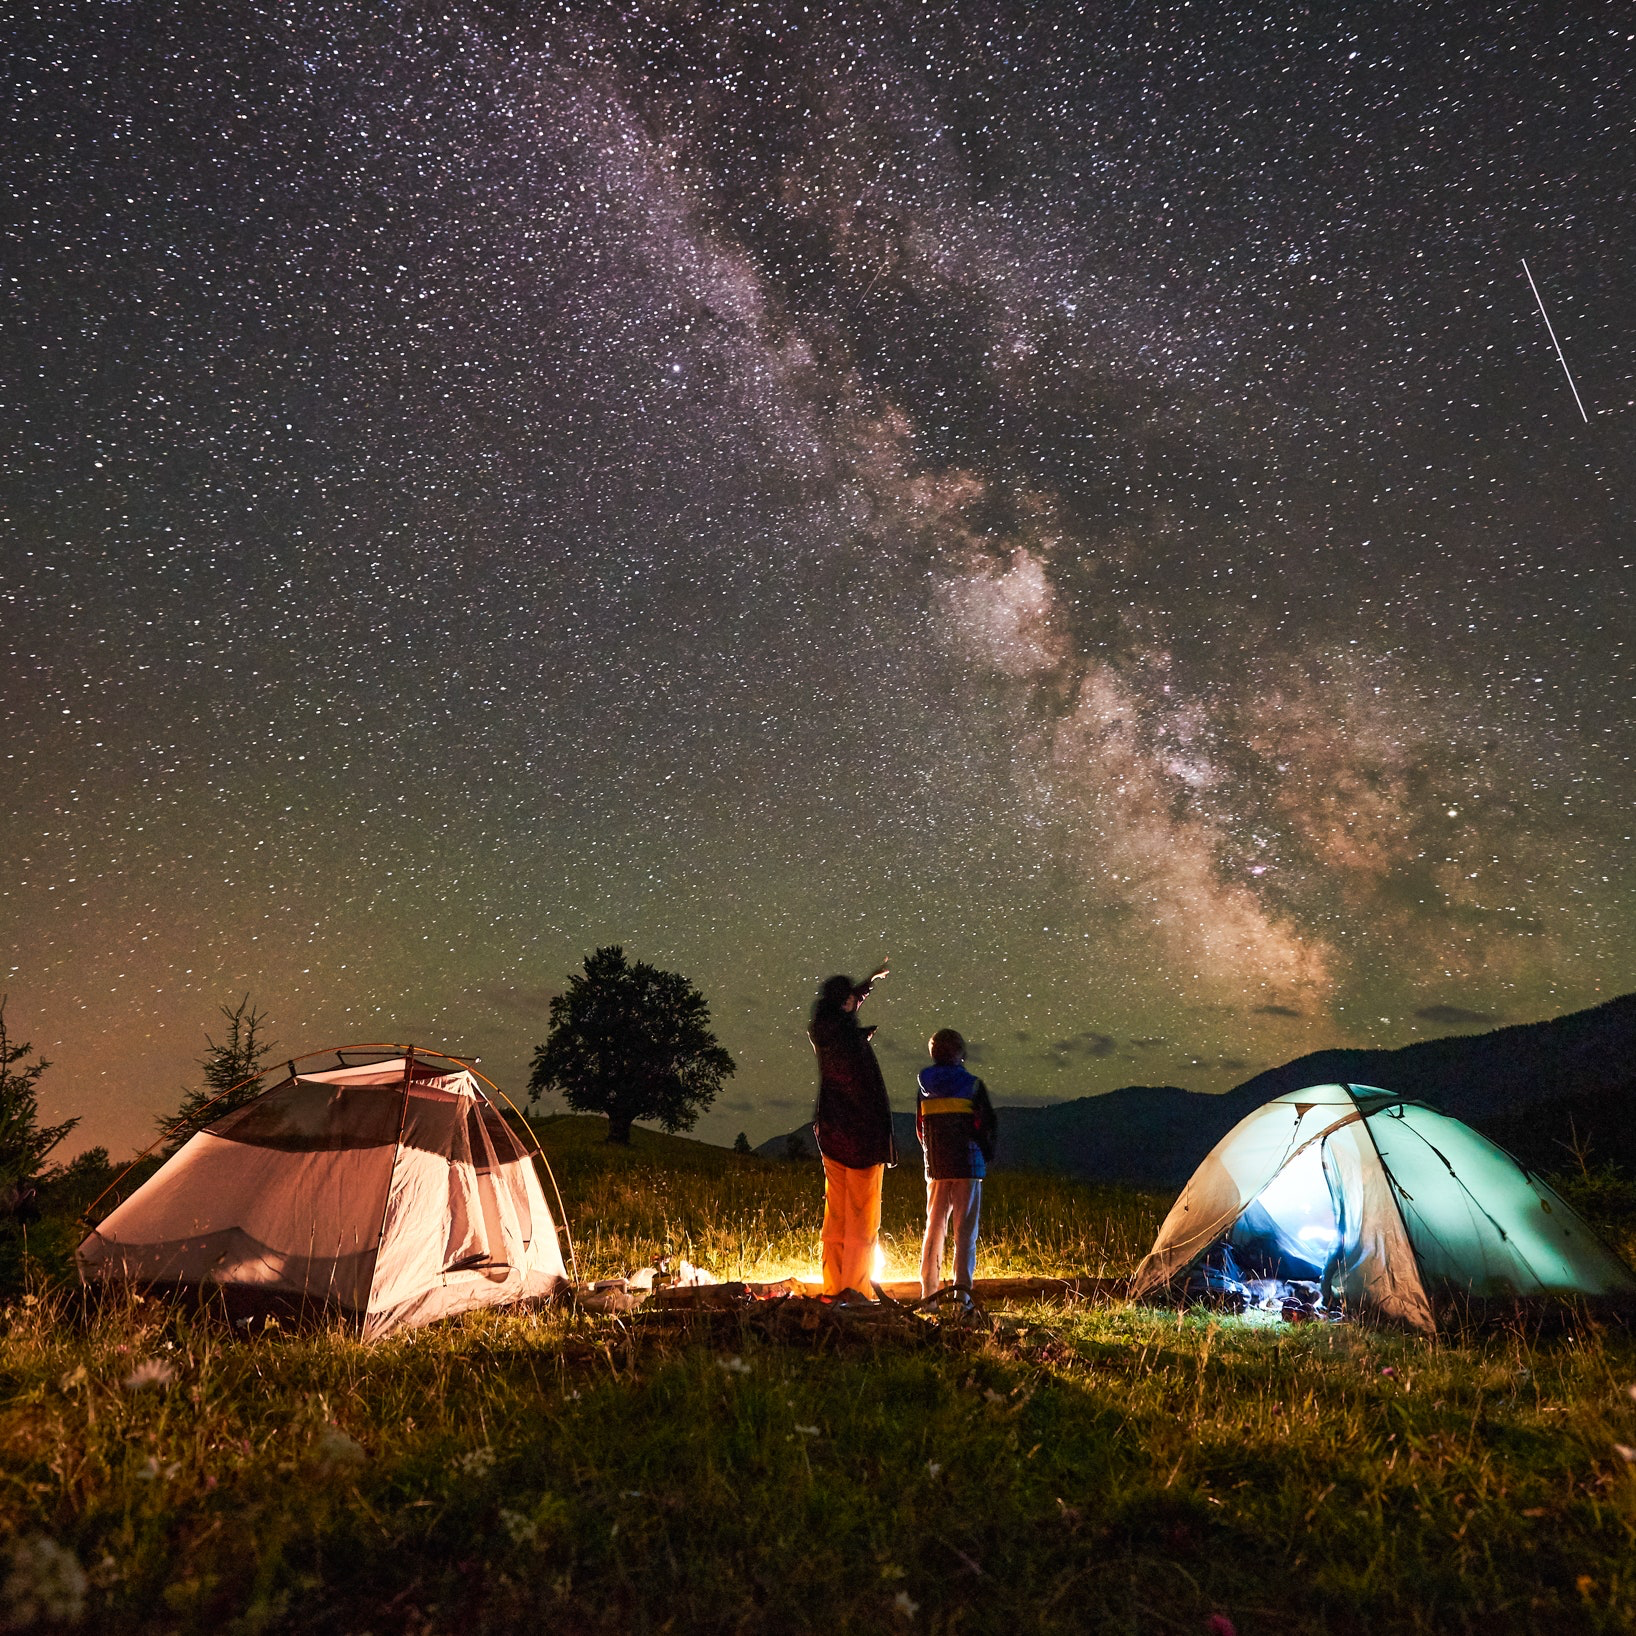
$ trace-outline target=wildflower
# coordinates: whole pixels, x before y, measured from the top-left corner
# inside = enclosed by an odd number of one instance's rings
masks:
[[[319,1465],[331,1470],[339,1470],[362,1465],[367,1457],[361,1444],[339,1427],[329,1424],[324,1427],[315,1441],[314,1456]]]
[[[125,1390],[135,1392],[152,1388],[162,1390],[168,1388],[174,1380],[176,1372],[174,1365],[163,1359],[150,1357],[137,1365],[123,1380]]]
[[[0,1621],[9,1629],[23,1629],[42,1623],[74,1624],[83,1617],[88,1579],[72,1551],[49,1538],[37,1535],[17,1542],[11,1549],[9,1569],[0,1590]]]
[[[514,1545],[535,1544],[537,1540],[537,1526],[531,1518],[524,1514],[502,1508],[499,1512],[499,1519],[503,1528]]]
[[[1236,1628],[1232,1620],[1224,1614],[1215,1613],[1210,1616],[1206,1626],[1207,1636],[1237,1636]]]
[[[932,1460],[928,1460],[926,1464],[929,1477],[934,1478],[940,1475],[943,1469],[941,1464]]]
[[[750,1366],[740,1356],[735,1355],[718,1360],[718,1367],[729,1373],[740,1375],[748,1375],[751,1371]]]
[[[913,1619],[921,1606],[909,1596],[908,1592],[900,1590],[896,1595],[893,1602],[894,1611],[905,1619]]]
[[[455,1464],[458,1468],[475,1477],[482,1477],[491,1472],[497,1460],[492,1447],[483,1445],[458,1457]]]
[[[1395,1378],[1396,1372],[1392,1366],[1383,1366],[1380,1370],[1380,1374],[1384,1377],[1391,1378]]]
[[[122,1581],[123,1575],[115,1558],[106,1553],[101,1559],[87,1574],[87,1583],[102,1589],[110,1588]]]

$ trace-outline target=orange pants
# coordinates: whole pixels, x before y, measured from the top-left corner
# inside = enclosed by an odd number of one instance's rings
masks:
[[[871,1295],[881,1211],[881,1196],[884,1166],[855,1169],[825,1158],[825,1210],[822,1233],[823,1292],[833,1295],[849,1289],[865,1296]]]

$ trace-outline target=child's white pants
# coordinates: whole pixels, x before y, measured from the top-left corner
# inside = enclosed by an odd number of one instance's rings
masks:
[[[970,1289],[974,1279],[982,1184],[980,1178],[927,1179],[927,1221],[921,1258],[921,1284],[923,1298],[936,1293],[941,1285],[940,1274],[947,1232],[952,1221],[954,1237],[952,1283],[958,1288]]]

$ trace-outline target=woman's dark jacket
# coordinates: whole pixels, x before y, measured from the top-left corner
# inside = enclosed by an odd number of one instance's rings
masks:
[[[851,1012],[840,1011],[815,1014],[808,1032],[818,1058],[820,1082],[814,1120],[815,1135],[822,1156],[850,1168],[863,1169],[897,1162],[890,1107],[884,1079],[867,1035]]]

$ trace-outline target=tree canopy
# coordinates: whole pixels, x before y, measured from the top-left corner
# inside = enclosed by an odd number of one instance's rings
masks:
[[[51,1064],[43,1058],[25,1062],[33,1047],[27,1042],[13,1042],[5,1020],[5,997],[0,996],[0,1214],[9,1214],[19,1208],[40,1175],[46,1159],[80,1121],[76,1117],[55,1125],[39,1125],[36,1084]]]
[[[642,962],[628,963],[621,946],[601,947],[585,959],[583,973],[569,976],[567,991],[551,1000],[549,1038],[535,1049],[529,1088],[533,1100],[548,1090],[560,1091],[571,1110],[606,1114],[609,1142],[629,1143],[632,1122],[650,1119],[671,1133],[691,1129],[737,1066],[712,1032],[707,1003],[689,979]]]
[[[175,1152],[203,1123],[217,1119],[260,1094],[260,1077],[265,1059],[274,1048],[274,1042],[263,1042],[259,1034],[267,1015],[257,1011],[247,994],[236,1007],[219,1006],[228,1027],[220,1043],[206,1035],[207,1049],[200,1062],[204,1087],[186,1091],[180,1108],[156,1120],[160,1130],[168,1136],[165,1152]]]

